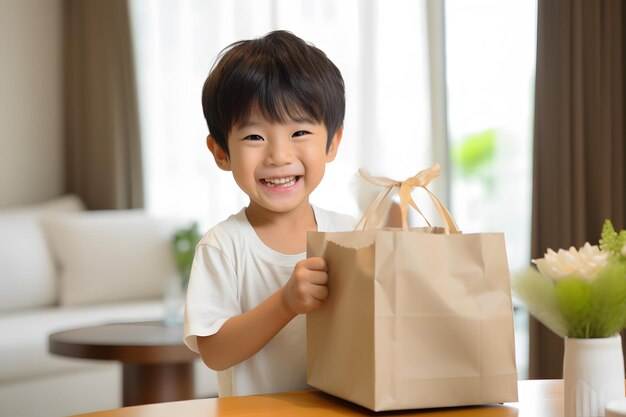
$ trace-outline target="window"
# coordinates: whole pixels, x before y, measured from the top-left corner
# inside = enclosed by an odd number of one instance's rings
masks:
[[[490,231],[504,232],[511,273],[528,266],[530,253],[530,234],[532,187],[532,138],[536,41],[536,2],[524,0],[447,0],[445,10],[446,22],[447,104],[449,139],[451,158],[451,211],[465,232]],[[516,330],[519,374],[523,379],[527,374],[527,333],[526,312],[516,307]]]

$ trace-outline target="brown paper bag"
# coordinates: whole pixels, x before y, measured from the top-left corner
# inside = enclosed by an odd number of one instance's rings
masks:
[[[503,235],[498,233],[460,234],[447,210],[437,201],[444,228],[407,228],[404,221],[404,229],[365,230],[332,233],[310,232],[308,236],[308,256],[321,256],[327,261],[329,273],[329,296],[320,309],[307,315],[307,383],[318,389],[376,411],[471,405],[517,401],[517,380],[513,326],[513,315],[508,266]],[[416,186],[425,187],[437,172],[436,166],[402,183],[392,182],[388,187]],[[405,195],[399,195],[406,220],[406,204],[416,208],[405,188]],[[360,227],[366,223],[367,212]]]

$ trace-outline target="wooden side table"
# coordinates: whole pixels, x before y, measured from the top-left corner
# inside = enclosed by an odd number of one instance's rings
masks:
[[[182,327],[167,327],[161,322],[141,322],[139,323],[119,323],[73,329],[54,333],[49,336],[49,350],[52,354],[76,358],[121,361],[123,368],[123,406],[194,399],[193,362],[199,357],[184,345],[182,338]]]

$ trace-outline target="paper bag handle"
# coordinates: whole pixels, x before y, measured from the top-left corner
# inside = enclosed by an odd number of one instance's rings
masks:
[[[356,230],[365,230],[369,219],[380,209],[382,202],[391,197],[391,191],[397,186],[400,200],[400,206],[403,230],[408,230],[407,218],[409,205],[415,209],[425,220],[430,227],[430,223],[410,195],[414,187],[421,187],[427,192],[437,211],[442,222],[446,233],[459,233],[458,227],[446,207],[440,201],[427,187],[430,182],[439,176],[440,166],[436,163],[431,167],[419,172],[414,176],[409,178],[404,181],[397,181],[384,177],[375,177],[370,175],[365,171],[361,169],[359,171],[360,175],[372,184],[385,187],[377,196],[366,211],[356,227]]]

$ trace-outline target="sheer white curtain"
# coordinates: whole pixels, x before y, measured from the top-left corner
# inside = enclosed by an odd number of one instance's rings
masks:
[[[362,167],[374,174],[403,179],[430,165],[433,161],[427,9],[427,1],[399,0],[238,0],[190,0],[184,1],[150,0],[130,0],[139,81],[141,124],[145,161],[146,208],[155,214],[197,219],[205,229],[247,205],[247,198],[237,187],[230,174],[217,169],[205,144],[207,128],[203,118],[200,99],[203,82],[220,50],[236,40],[254,38],[276,29],[288,30],[323,50],[342,72],[346,84],[347,106],[343,140],[337,159],[328,165],[325,179],[311,197],[312,202],[328,209],[359,215],[355,186],[357,169]]]

